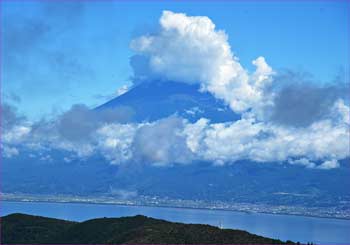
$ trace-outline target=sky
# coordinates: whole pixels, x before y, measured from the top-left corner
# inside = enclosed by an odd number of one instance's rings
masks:
[[[199,3],[157,2],[150,3],[120,2],[30,2],[7,2],[3,5],[2,54],[2,97],[2,148],[5,159],[19,159],[23,156],[50,163],[56,156],[61,161],[79,161],[100,155],[107,163],[133,165],[139,163],[161,166],[207,162],[220,166],[243,160],[266,163],[284,163],[325,170],[339,168],[350,155],[349,128],[350,123],[349,94],[349,41],[347,12],[350,7],[343,2],[267,3],[246,2]],[[189,99],[197,103],[197,107],[173,108],[156,96],[159,86],[175,86],[183,88],[196,88],[190,94],[168,94],[168,100],[178,99],[178,104],[184,104]],[[98,110],[91,109],[117,96],[121,88],[145,84],[134,93],[148,99],[144,102],[135,98],[136,106],[130,101],[113,107],[103,107]],[[203,92],[216,103],[209,103],[216,111],[228,111],[237,116],[221,122],[215,122],[195,97]],[[171,110],[171,114],[162,117],[137,119],[138,107],[146,115],[155,110],[144,105],[154,101],[158,111]],[[194,121],[190,120],[186,111],[190,111],[199,117]]]
[[[213,3],[209,1],[184,3],[172,1],[163,2],[89,1],[66,2],[62,1],[1,1],[1,91],[3,100],[16,104],[19,111],[31,119],[54,116],[79,103],[87,105],[92,108],[107,101],[117,94],[118,89],[126,85],[131,85],[133,73],[129,63],[136,50],[130,49],[130,41],[139,36],[159,32],[159,19],[164,9],[193,16],[208,16],[219,30],[224,30],[228,36],[228,41],[232,51],[246,69],[254,71],[251,61],[262,55],[271,67],[278,72],[288,69],[310,73],[318,83],[330,83],[341,80],[348,81],[350,53],[349,46],[349,4],[344,1],[288,1],[232,2],[226,1]]]

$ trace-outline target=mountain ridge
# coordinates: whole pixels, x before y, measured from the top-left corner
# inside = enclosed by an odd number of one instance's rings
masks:
[[[252,234],[242,230],[222,229],[208,225],[196,224],[186,224],[167,221],[139,215],[129,217],[111,218],[98,218],[80,222],[75,222],[38,216],[16,213],[1,217],[2,224],[1,229],[2,238],[1,242],[6,244],[25,243],[32,243],[43,244],[45,243],[66,244],[142,244],[212,244],[216,243],[229,244],[278,244],[293,243],[289,241],[283,242],[280,240],[268,238]]]

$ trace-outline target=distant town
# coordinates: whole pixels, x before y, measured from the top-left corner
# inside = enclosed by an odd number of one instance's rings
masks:
[[[29,202],[46,202],[69,203],[78,203],[101,204],[120,205],[141,206],[164,207],[182,208],[203,209],[235,211],[250,213],[261,213],[276,214],[293,215],[308,216],[326,218],[350,219],[350,206],[348,201],[344,202],[344,206],[324,207],[309,207],[297,206],[275,205],[244,203],[229,203],[221,201],[186,200],[184,199],[173,199],[165,197],[151,196],[146,196],[140,195],[131,199],[122,199],[109,196],[86,196],[64,195],[55,194],[55,195],[34,194],[12,193],[1,193],[1,200],[4,201]]]

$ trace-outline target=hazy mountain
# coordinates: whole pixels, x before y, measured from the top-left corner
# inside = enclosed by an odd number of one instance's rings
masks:
[[[53,162],[45,162],[24,156],[20,158],[12,158],[2,164],[2,192],[9,193],[52,194],[81,195],[109,195],[117,198],[124,197],[120,192],[132,193],[137,196],[144,195],[184,199],[200,199],[208,201],[218,200],[232,202],[243,202],[279,205],[298,205],[312,207],[332,207],[338,205],[346,206],[349,199],[349,191],[341,186],[350,185],[350,168],[346,164],[345,159],[340,168],[329,170],[306,169],[301,166],[294,166],[289,164],[267,163],[256,163],[245,161],[237,162],[231,165],[223,166],[214,166],[208,162],[200,162],[187,165],[178,165],[163,167],[157,167],[139,164],[122,166],[110,165],[102,157],[96,156],[84,160],[69,162],[63,162],[61,152],[51,152]]]

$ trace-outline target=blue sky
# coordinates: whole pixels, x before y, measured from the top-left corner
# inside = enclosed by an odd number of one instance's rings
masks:
[[[170,2],[88,2],[80,1],[72,3],[42,1],[38,2],[32,1],[2,2],[1,22],[2,94],[6,101],[17,95],[21,100],[14,101],[21,112],[34,119],[58,113],[67,109],[73,104],[80,103],[95,106],[107,100],[122,85],[131,83],[132,70],[129,65],[129,58],[133,54],[128,45],[132,39],[143,34],[156,32],[158,28],[158,21],[163,9],[194,15],[208,16],[216,25],[217,29],[225,30],[229,37],[229,42],[233,51],[245,68],[252,69],[251,61],[261,55],[265,57],[267,62],[276,70],[287,69],[300,70],[311,73],[317,81],[324,83],[331,82],[340,74],[349,74],[349,4],[339,1],[299,2],[265,1],[260,3],[249,1],[245,3],[237,2],[194,2],[188,3]]]

